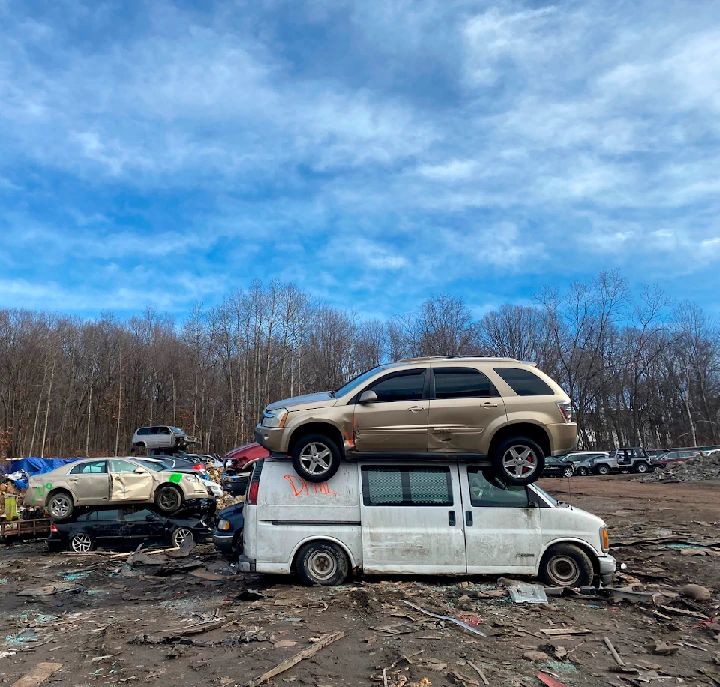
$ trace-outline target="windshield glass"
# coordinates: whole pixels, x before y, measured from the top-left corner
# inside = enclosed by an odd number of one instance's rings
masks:
[[[546,492],[535,484],[530,487],[541,495],[548,501],[550,502],[552,506],[558,506],[558,501],[551,496]]]
[[[360,374],[333,392],[331,393],[335,397],[341,397],[358,389],[368,380],[384,368],[386,366],[380,366]]]
[[[170,430],[175,434],[184,434],[184,431],[178,428],[174,427],[170,427]]]
[[[166,469],[162,463],[158,463],[151,461],[139,460],[138,462],[145,467],[154,471],[162,471]]]

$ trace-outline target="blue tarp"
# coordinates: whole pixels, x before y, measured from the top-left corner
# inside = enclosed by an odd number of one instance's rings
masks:
[[[25,478],[20,480],[14,480],[14,484],[21,489],[27,488],[28,484],[27,477],[49,472],[57,468],[80,459],[78,458],[61,459],[59,458],[41,458],[31,457],[29,458],[7,461],[4,467],[4,472],[8,475],[19,472],[25,473]]]

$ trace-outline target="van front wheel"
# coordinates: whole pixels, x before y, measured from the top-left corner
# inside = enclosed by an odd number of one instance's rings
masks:
[[[296,572],[303,583],[310,585],[332,586],[341,584],[347,577],[349,569],[349,561],[344,551],[334,543],[328,542],[310,542],[301,548],[296,560]]]
[[[545,583],[552,586],[571,587],[589,586],[593,582],[594,572],[592,562],[586,553],[578,547],[572,544],[565,544],[561,543],[550,548],[543,557],[540,565],[539,576]]]
[[[331,439],[324,435],[318,434],[313,434],[302,437],[298,440],[292,450],[293,466],[298,475],[307,481],[316,483],[328,480],[338,471],[341,457],[339,448]]]

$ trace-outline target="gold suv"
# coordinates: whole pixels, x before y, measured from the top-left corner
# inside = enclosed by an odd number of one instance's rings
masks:
[[[555,382],[531,364],[508,358],[424,357],[385,364],[361,374],[337,390],[287,399],[268,405],[256,430],[256,440],[271,452],[292,456],[295,472],[309,482],[322,482],[335,475],[341,460],[355,457],[423,460],[446,457],[469,460],[491,466],[497,476],[508,484],[523,485],[540,478],[546,456],[566,453],[576,448],[578,427],[571,420],[570,398]]]

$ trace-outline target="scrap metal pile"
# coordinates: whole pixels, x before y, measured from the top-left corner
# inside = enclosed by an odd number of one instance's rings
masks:
[[[643,482],[696,482],[712,480],[720,480],[720,451],[715,451],[707,455],[689,459],[639,479]]]

